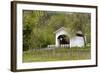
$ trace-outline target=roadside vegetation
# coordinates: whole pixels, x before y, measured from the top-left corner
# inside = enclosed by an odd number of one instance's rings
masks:
[[[92,58],[91,57],[90,47],[79,48],[75,47],[73,48],[62,48],[48,49],[50,50],[45,49],[41,49],[35,50],[25,51],[23,54],[23,62],[37,62],[52,61],[62,61],[67,60],[65,61],[70,60],[84,60]]]

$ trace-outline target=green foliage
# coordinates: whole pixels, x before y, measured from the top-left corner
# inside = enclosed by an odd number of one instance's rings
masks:
[[[89,13],[77,13],[71,12],[73,13],[69,12],[63,12],[47,11],[43,11],[33,10],[35,11],[29,10],[24,10],[23,13],[23,48],[24,52],[26,50],[33,49],[44,48],[48,46],[46,45],[55,44],[55,34],[54,36],[53,32],[62,27],[66,27],[64,28],[69,29],[69,31],[72,37],[73,36],[76,34],[76,31],[81,30],[83,34],[87,37],[87,43],[90,43],[91,40],[89,39],[91,39],[90,36],[91,35],[90,32],[91,29],[89,28],[91,27],[90,22],[90,18],[91,18]]]

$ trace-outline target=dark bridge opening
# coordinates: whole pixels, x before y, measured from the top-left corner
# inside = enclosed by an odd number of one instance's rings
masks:
[[[60,35],[59,37],[58,35],[59,44],[62,45],[69,45],[70,44],[70,40],[68,36],[64,35]]]

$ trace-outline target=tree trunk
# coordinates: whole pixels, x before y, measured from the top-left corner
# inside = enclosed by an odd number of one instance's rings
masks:
[[[86,45],[86,40],[85,36],[83,36],[84,44],[84,48]]]

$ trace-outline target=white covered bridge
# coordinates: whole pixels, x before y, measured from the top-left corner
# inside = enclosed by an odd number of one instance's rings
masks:
[[[84,41],[84,37],[81,31],[77,31],[76,34],[76,36],[72,37],[70,37],[70,35],[67,29],[63,27],[62,27],[54,32],[55,36],[55,45],[48,45],[48,47],[84,47],[85,43]]]

